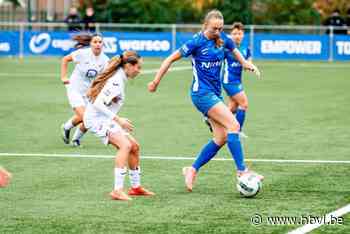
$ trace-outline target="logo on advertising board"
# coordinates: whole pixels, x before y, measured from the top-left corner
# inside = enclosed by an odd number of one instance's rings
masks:
[[[121,49],[124,50],[147,51],[168,51],[170,48],[170,42],[166,40],[120,40],[119,43]]]
[[[32,37],[29,44],[30,50],[34,53],[38,54],[42,53],[48,49],[50,45],[51,39],[50,35],[47,33],[40,33],[42,34],[32,36]]]
[[[340,55],[350,55],[350,41],[337,41],[336,43],[337,53]]]
[[[117,51],[117,43],[116,45],[117,39],[114,37],[104,37],[103,40],[103,51],[106,53],[116,53]]]
[[[322,50],[322,43],[319,41],[296,40],[295,40],[261,40],[261,52],[264,54],[280,54],[284,53],[291,54],[321,54]]]

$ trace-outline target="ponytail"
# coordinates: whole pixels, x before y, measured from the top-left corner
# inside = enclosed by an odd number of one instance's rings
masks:
[[[87,97],[93,102],[94,102],[96,98],[103,88],[108,80],[109,79],[116,73],[118,69],[122,68],[125,64],[129,63],[133,65],[137,64],[141,58],[136,52],[132,51],[125,51],[122,55],[113,57],[108,63],[108,65],[106,69],[100,74],[97,77],[93,82],[87,93]]]

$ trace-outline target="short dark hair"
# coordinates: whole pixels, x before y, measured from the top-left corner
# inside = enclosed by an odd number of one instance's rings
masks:
[[[244,31],[244,25],[240,22],[234,22],[231,28],[232,30],[236,29]]]

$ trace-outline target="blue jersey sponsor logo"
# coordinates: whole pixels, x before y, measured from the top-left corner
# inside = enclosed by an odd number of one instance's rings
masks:
[[[221,61],[219,60],[220,61],[210,62],[201,62],[201,67],[204,68],[209,69],[215,67],[220,67],[221,65]]]

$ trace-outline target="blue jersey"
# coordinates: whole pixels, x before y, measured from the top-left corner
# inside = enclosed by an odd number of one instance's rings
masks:
[[[226,65],[225,66],[223,77],[223,83],[241,83],[242,73],[242,65],[237,61],[231,51],[225,50]],[[250,48],[242,46],[241,47],[237,48],[241,53],[245,59],[249,59],[251,56]]]
[[[213,92],[220,97],[221,93],[221,82],[220,73],[223,61],[224,61],[224,50],[232,51],[235,47],[233,41],[223,32],[219,35],[224,42],[223,46],[217,48],[214,40],[208,40],[201,31],[193,36],[193,38],[186,42],[179,50],[182,56],[187,57],[192,55],[192,59],[193,79],[191,90],[191,94],[197,95],[201,95],[205,94],[209,92]]]

